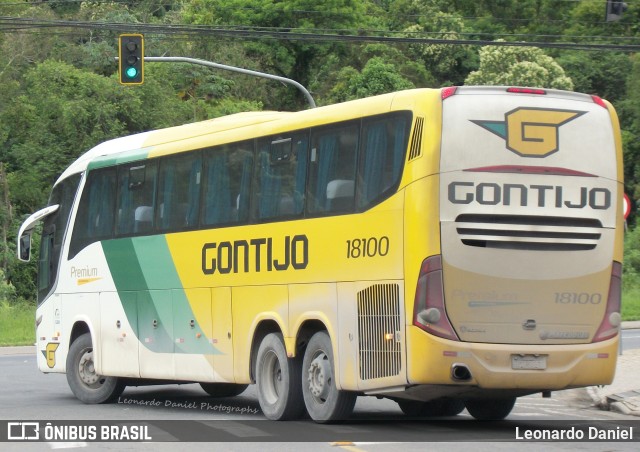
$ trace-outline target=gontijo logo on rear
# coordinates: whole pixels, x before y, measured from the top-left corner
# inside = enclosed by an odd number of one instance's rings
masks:
[[[505,121],[477,120],[470,120],[474,123],[494,134],[506,140],[506,148],[521,156],[542,158],[559,151],[559,127],[587,113],[584,111],[532,108],[520,107],[505,113]]]

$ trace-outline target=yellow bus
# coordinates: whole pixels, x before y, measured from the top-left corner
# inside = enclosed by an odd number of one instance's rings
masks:
[[[72,392],[86,404],[114,401],[126,386],[152,381],[197,382],[213,397],[234,396],[255,383],[261,409],[269,420],[296,419],[306,412],[318,423],[348,418],[359,395],[393,398],[407,415],[455,416],[465,408],[476,419],[500,419],[509,415],[518,396],[612,382],[619,339],[623,177],[621,142],[617,116],[611,105],[597,97],[565,91],[500,87],[454,87],[403,91],[295,113],[263,112],[246,113],[115,139],[91,149],[68,167],[54,186],[48,206],[28,218],[19,230],[19,258],[29,260],[33,225],[43,220],[38,279],[37,342],[39,370],[65,373]]]

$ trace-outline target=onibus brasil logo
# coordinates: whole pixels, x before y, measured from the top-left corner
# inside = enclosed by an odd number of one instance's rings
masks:
[[[520,107],[505,113],[505,121],[479,120],[470,120],[474,123],[505,140],[507,149],[523,157],[545,157],[559,150],[559,127],[586,113],[585,111],[533,108]]]

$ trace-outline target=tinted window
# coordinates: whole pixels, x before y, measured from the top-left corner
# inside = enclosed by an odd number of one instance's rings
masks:
[[[358,147],[359,129],[358,125],[353,123],[312,131],[309,174],[308,209],[309,213],[339,212],[352,211],[354,207],[357,151]]]
[[[66,179],[55,186],[49,200],[49,205],[60,205],[59,209],[54,213],[45,218],[43,226],[38,267],[38,303],[42,302],[54,286],[56,279],[62,245],[70,214],[80,180],[80,174],[76,174]]]
[[[118,190],[116,224],[116,235],[144,234],[151,232],[154,226],[154,216],[156,177],[156,162],[146,161],[118,167]]]
[[[409,132],[410,120],[409,115],[394,115],[363,120],[362,137],[362,148],[358,182],[358,209],[362,210],[374,204],[395,190],[401,175]]]
[[[109,238],[113,235],[116,189],[116,168],[110,168],[93,171],[88,174],[76,217],[69,254],[69,258],[73,257],[85,246],[95,241]]]
[[[156,213],[156,223],[159,231],[166,231],[184,229],[197,225],[202,174],[202,166],[200,153],[191,153],[177,157],[162,159],[160,165],[158,184],[158,199]]]
[[[204,153],[205,166],[205,190],[203,202],[202,223],[208,226],[241,222],[248,220],[250,196],[251,173],[253,162],[253,141],[249,141],[217,147]]]
[[[296,134],[275,136],[259,140],[258,145],[258,163],[254,187],[255,195],[256,217],[261,220],[267,219],[283,218],[302,215],[303,210],[307,168],[307,147],[308,140],[306,132]]]

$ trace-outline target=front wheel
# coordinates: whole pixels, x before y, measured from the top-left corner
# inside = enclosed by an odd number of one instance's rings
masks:
[[[310,416],[315,422],[326,423],[347,418],[353,410],[357,397],[354,393],[338,390],[335,383],[335,368],[331,340],[326,332],[321,331],[313,335],[305,351],[302,369],[302,391],[305,405]]]
[[[256,379],[259,404],[265,416],[272,420],[289,420],[298,418],[302,415],[304,408],[301,391],[300,364],[300,359],[288,359],[282,336],[276,333],[266,335],[259,347],[256,364]]]
[[[66,365],[66,375],[69,387],[75,396],[84,403],[91,404],[95,404],[111,402],[121,395],[125,388],[125,384],[117,377],[109,377],[98,375],[95,371],[93,348],[90,333],[85,333],[77,338],[71,345],[67,356]]]
[[[516,399],[515,397],[506,397],[508,398],[482,399],[469,399],[465,401],[465,405],[469,413],[477,420],[501,420],[507,417],[510,413],[515,405]]]

